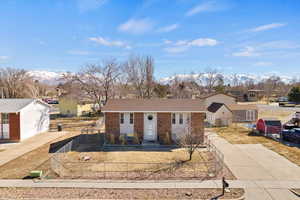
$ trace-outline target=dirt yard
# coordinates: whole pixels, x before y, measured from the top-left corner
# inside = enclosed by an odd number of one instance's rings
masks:
[[[21,156],[16,159],[11,161],[0,167],[0,178],[12,179],[17,178],[22,178],[28,175],[31,170],[38,169],[45,169],[45,166],[48,166],[50,162],[49,160],[52,154],[51,151],[52,149],[57,148],[54,144],[58,145],[63,144],[68,141],[73,137],[79,134],[81,129],[91,124],[95,123],[96,119],[88,119],[82,120],[84,119],[70,118],[64,118],[51,121],[51,124],[62,123],[68,126],[75,124],[78,126],[64,129],[70,132],[70,133],[57,139],[46,144],[28,153]]]
[[[75,117],[71,118],[59,118],[52,120],[50,125],[51,129],[57,129],[57,125],[60,124],[62,124],[64,132],[65,131],[74,132],[78,132],[78,134],[81,130],[81,129],[89,127],[94,127],[96,123],[98,119],[99,121],[100,119],[100,117],[90,117],[92,118],[84,117]],[[103,128],[101,127],[95,127],[96,128]]]
[[[300,149],[296,147],[290,147],[263,136],[260,136],[253,133],[248,129],[244,127],[232,125],[233,126],[221,128],[214,128],[213,131],[217,132],[220,136],[224,138],[228,141],[233,144],[261,144],[270,149],[283,156],[292,162],[300,166]]]
[[[87,199],[210,199],[219,195],[222,193],[221,189],[155,189],[106,189],[74,188],[39,188],[38,190],[34,188],[0,188],[0,198],[21,199]],[[244,189],[232,189],[221,198],[223,199],[236,199],[244,195]]]

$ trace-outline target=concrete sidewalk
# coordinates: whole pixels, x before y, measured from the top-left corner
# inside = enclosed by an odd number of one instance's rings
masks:
[[[0,166],[5,164],[10,161],[15,159],[45,144],[66,134],[68,132],[46,132],[34,136],[19,143],[15,143],[10,145],[5,146],[5,150],[0,152]]]
[[[171,188],[222,188],[222,184],[221,180],[208,180],[204,181],[190,180],[162,180],[156,181],[152,180],[146,181],[136,181],[100,180],[92,180],[76,179],[64,180],[60,179],[38,180],[31,180],[9,179],[0,179],[0,187],[35,187],[37,188],[42,187],[65,188],[125,188],[144,188],[148,189]],[[300,188],[300,181],[277,181],[277,182],[265,180],[258,181],[240,180],[227,180],[231,188],[247,188],[256,189],[260,188],[267,189],[279,189]]]
[[[0,180],[0,187],[26,187],[41,188],[45,187],[58,188],[92,188],[127,189],[152,189],[175,188],[221,188],[222,184],[220,180],[196,181],[184,181],[180,180],[160,181],[108,181],[86,180],[38,180],[34,181],[30,180]],[[247,200],[295,200],[299,198],[288,190],[291,188],[300,188],[300,181],[269,181],[265,180],[261,181],[245,180],[246,181],[236,180],[228,180],[230,188],[245,188],[245,196]]]

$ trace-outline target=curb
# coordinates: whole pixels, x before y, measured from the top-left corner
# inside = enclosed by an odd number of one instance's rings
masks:
[[[300,194],[293,189],[289,189],[289,191],[293,192],[292,193],[298,197],[300,197]]]

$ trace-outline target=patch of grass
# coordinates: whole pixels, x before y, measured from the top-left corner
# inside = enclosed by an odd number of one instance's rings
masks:
[[[296,112],[291,110],[275,109],[277,108],[273,109],[269,108],[271,109],[265,109],[259,110],[258,117],[259,118],[276,118],[285,122],[285,121],[290,120],[287,118],[291,115],[295,113]]]
[[[152,169],[157,167],[159,163],[165,164],[185,161],[188,159],[188,155],[184,149],[175,149],[171,151],[162,151],[164,152],[156,151],[128,151],[98,152],[68,152],[65,160],[65,165],[73,170],[77,170],[75,169],[81,170],[83,166],[93,171],[103,171],[104,166],[102,162],[107,162],[105,169],[111,171],[127,171],[127,162],[129,165],[129,170],[133,170]],[[207,161],[210,159],[209,155],[205,152],[195,152],[192,160],[187,162],[191,164],[201,162]],[[88,162],[83,162],[79,164],[78,161],[81,161],[84,156],[87,156],[91,158]]]
[[[100,117],[72,117],[70,118],[59,118],[52,120],[51,121],[50,128],[51,126],[54,130],[55,129],[57,128],[57,124],[62,124],[63,126],[63,130],[66,131],[75,132],[79,132],[83,129],[85,128],[92,127],[95,125],[96,121],[100,119]]]
[[[253,133],[248,129],[244,127],[232,125],[232,126],[228,127],[218,128],[214,128],[213,130],[218,133],[218,134],[229,142],[233,144],[261,144],[263,145],[269,149],[283,156],[292,162],[300,166],[300,149],[296,147],[290,147],[263,136],[257,135]]]
[[[1,166],[0,167],[0,179],[15,179],[22,178],[28,175],[30,171],[38,168],[40,170],[49,170],[50,164],[49,160],[52,154],[50,153],[49,152],[50,145],[55,142],[56,142],[72,137],[78,134],[79,133],[72,133],[63,136],[40,147],[17,158]],[[45,165],[43,164],[48,162],[49,164],[49,165]],[[43,165],[41,168],[38,167],[42,165]]]

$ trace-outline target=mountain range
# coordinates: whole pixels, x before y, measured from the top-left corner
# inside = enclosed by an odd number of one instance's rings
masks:
[[[288,83],[296,79],[294,77],[282,75],[274,74],[268,74],[259,75],[251,74],[223,74],[224,81],[226,84],[231,83],[235,76],[238,82],[242,82],[251,81],[258,82],[268,78],[274,75],[279,76],[283,82]],[[61,79],[66,72],[57,72],[42,70],[32,70],[27,73],[35,79],[43,83],[52,84],[50,85],[55,85],[62,81]],[[177,75],[166,77],[159,79],[159,82],[163,83],[167,83],[175,79],[176,78],[183,80],[191,77],[192,76],[197,76],[197,74],[192,74],[194,75],[188,74],[177,74]],[[203,77],[207,76],[207,74],[202,74]]]

